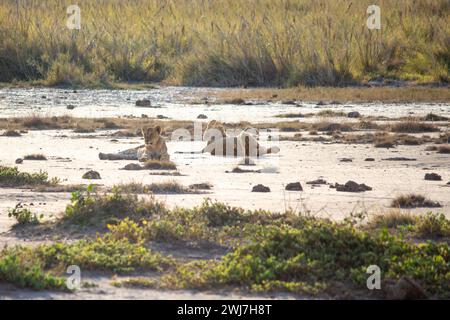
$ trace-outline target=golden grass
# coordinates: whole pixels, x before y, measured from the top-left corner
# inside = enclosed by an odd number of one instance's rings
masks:
[[[379,214],[372,216],[369,222],[368,221],[368,226],[372,228],[397,228],[398,226],[413,225],[417,222],[417,218],[412,215],[413,214],[407,212],[403,212],[399,210],[390,210],[385,213]]]
[[[257,1],[237,0],[208,1],[196,0],[130,0],[78,1],[81,8],[81,30],[75,31],[66,28],[66,8],[73,4],[72,0],[55,0],[25,1],[5,0],[0,2],[0,81],[40,81],[47,85],[91,85],[106,84],[117,81],[165,81],[176,84],[218,86],[304,85],[308,86],[323,85],[339,86],[368,80],[377,76],[419,82],[444,82],[449,80],[448,36],[450,29],[448,22],[449,1],[445,0],[378,0],[382,14],[382,30],[369,30],[366,25],[368,6],[373,4],[372,0],[351,1],[347,0],[261,0]]]

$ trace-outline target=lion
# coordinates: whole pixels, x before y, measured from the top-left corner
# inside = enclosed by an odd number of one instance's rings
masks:
[[[160,126],[153,127],[145,127],[141,129],[144,138],[145,144],[140,146],[115,153],[106,154],[101,152],[98,157],[102,160],[133,160],[146,161],[153,160],[166,161],[170,161],[170,157],[168,153],[166,144],[165,140],[161,135],[162,130]]]
[[[247,128],[242,131],[236,136],[227,136],[224,128],[222,124],[215,120],[214,120],[209,123],[208,124],[203,137],[207,142],[207,146],[202,151],[202,153],[211,153],[211,155],[224,156],[230,156],[257,157],[267,154],[277,153],[281,150],[277,147],[266,148],[258,143],[258,132],[251,128]]]
[[[138,150],[138,155],[139,161],[155,160],[166,161],[170,161],[170,157],[168,151],[165,139],[161,135],[162,130],[160,126],[153,127],[142,128],[142,132],[144,139],[145,143],[144,147]]]

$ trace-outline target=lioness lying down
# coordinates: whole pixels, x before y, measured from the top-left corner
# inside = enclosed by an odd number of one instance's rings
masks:
[[[142,132],[145,142],[145,144],[138,147],[129,149],[116,153],[111,153],[107,154],[103,153],[99,153],[99,158],[102,160],[133,160],[146,161],[151,160],[170,161],[170,157],[168,153],[166,144],[165,140],[161,135],[162,130],[160,126],[153,127],[142,128]]]
[[[219,122],[213,120],[208,125],[205,131],[204,140],[207,140],[207,146],[202,151],[202,153],[210,153],[211,155],[222,156],[228,156],[257,157],[267,154],[279,153],[280,149],[276,146],[268,148],[260,145],[255,135],[251,133],[249,129],[245,129],[236,136],[227,136],[223,127]]]

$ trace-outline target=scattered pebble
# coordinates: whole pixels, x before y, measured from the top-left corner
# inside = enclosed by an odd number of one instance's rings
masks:
[[[23,159],[21,158],[17,158],[15,161],[16,164],[22,164],[23,163]]]

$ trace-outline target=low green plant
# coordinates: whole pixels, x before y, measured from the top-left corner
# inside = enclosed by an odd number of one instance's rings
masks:
[[[34,173],[20,172],[17,167],[12,167],[0,166],[0,186],[5,187],[17,187],[26,186],[47,185],[58,182],[55,180],[48,180],[48,176],[47,172],[41,171]]]
[[[40,219],[44,218],[42,214],[38,216],[34,213],[32,213],[29,209],[24,207],[22,203],[18,203],[14,208],[9,210],[8,213],[8,217],[14,217],[20,225],[33,224],[38,224],[40,220]]]
[[[435,213],[429,212],[425,215],[420,217],[417,222],[415,226],[416,233],[420,236],[425,238],[444,237],[450,237],[450,220],[447,219],[443,213]]]

